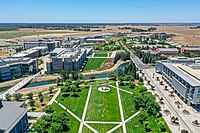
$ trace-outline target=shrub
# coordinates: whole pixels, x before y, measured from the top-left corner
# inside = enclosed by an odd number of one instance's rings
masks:
[[[65,98],[70,96],[70,94],[62,94],[62,97],[66,97]]]
[[[73,94],[72,97],[79,98],[77,97],[81,97],[77,94]]]

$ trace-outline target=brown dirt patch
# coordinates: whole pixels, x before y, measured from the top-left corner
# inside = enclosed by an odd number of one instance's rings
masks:
[[[100,71],[109,69],[113,67],[114,65],[114,59],[109,59],[105,60],[105,61],[99,69],[96,70],[99,71]]]

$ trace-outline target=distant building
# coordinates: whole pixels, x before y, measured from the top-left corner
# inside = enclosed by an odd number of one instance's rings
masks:
[[[195,63],[195,60],[193,58],[183,57],[170,57],[169,56],[168,61],[172,63],[186,64],[191,64]]]
[[[156,64],[156,72],[158,72],[162,74],[162,78],[169,84],[182,100],[190,105],[199,106],[200,104],[200,69],[194,69],[193,66],[189,65],[178,64],[170,63],[167,61],[157,61]]]
[[[48,49],[48,51],[52,51],[57,47],[61,45],[60,41],[56,41],[53,39],[42,39],[38,40],[33,40],[25,41],[24,44],[24,48],[25,50],[36,47],[47,47]]]
[[[65,70],[78,71],[82,70],[82,69],[86,63],[87,59],[87,50],[85,49],[65,49],[59,48],[61,49],[55,49],[55,50],[51,52],[52,58],[50,61],[46,62],[46,67],[47,73],[51,73],[60,72],[61,70]]]
[[[48,48],[46,47],[36,47],[29,49],[28,49],[17,53],[13,55],[11,56],[13,57],[25,57],[36,58],[44,55],[48,53]]]
[[[155,33],[151,35],[150,34],[150,38],[154,39],[165,40],[166,40],[168,36],[167,35],[166,33]]]
[[[106,42],[106,40],[104,39],[87,39],[87,41],[85,42],[90,43],[99,43]]]
[[[175,55],[179,53],[179,50],[176,48],[158,48],[157,50],[158,54],[163,55]]]
[[[38,63],[37,59],[26,58],[12,57],[9,57],[5,58],[0,58],[0,81],[4,81],[9,80],[11,79],[20,77],[25,75],[34,74],[38,72]]]
[[[3,102],[1,99],[0,101],[0,133],[26,133],[27,131],[28,126],[28,122],[27,109],[20,107],[24,104],[21,102]]]
[[[200,52],[200,47],[198,46],[192,46],[188,47],[182,47],[181,49],[181,53],[187,52],[192,53],[196,53]]]

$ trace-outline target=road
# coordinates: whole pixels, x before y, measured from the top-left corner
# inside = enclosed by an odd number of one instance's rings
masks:
[[[150,67],[148,66],[143,63],[142,62],[138,57],[133,54],[131,50],[130,50],[124,45],[122,41],[120,42],[123,47],[130,53],[130,57],[133,62],[134,64],[135,62],[136,67],[137,67],[142,70],[143,70],[143,71],[144,73],[155,86],[157,89],[160,95],[162,95],[162,96],[167,102],[167,104],[172,112],[173,112],[173,114],[179,117],[179,121],[181,124],[182,125],[187,128],[191,133],[192,131],[185,121],[181,118],[179,114],[176,110],[171,104],[168,100],[169,99],[165,97],[159,89],[159,88],[156,83],[154,83],[154,82],[151,77],[153,77],[145,70],[143,69],[146,69]]]
[[[136,66],[140,69],[144,69],[149,68],[149,66],[143,63],[138,57],[133,54],[131,50],[130,50],[124,45],[122,41],[120,43],[125,49],[127,51],[130,53],[130,58]]]

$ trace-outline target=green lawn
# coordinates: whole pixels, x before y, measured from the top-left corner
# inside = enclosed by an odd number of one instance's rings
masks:
[[[61,92],[58,97],[57,100],[58,101],[62,104],[68,109],[78,116],[80,118],[82,118],[82,114],[84,109],[87,96],[89,88],[88,90],[88,88],[84,88],[83,86],[82,91],[83,92],[78,92],[77,95],[78,93],[80,97],[79,98],[75,98],[70,96],[65,98],[66,97],[61,96],[64,94],[73,94],[73,92],[69,93],[65,93]]]
[[[126,124],[127,133],[146,133],[144,126],[145,125],[142,125],[139,121],[139,115],[135,117],[128,122]]]
[[[78,131],[80,125],[80,122],[74,118],[74,117],[69,114],[69,118],[68,125],[70,129],[68,132],[69,133],[79,132]],[[52,106],[55,111],[53,112],[57,114],[58,114],[63,111],[66,111],[58,105],[59,104],[53,103]]]
[[[106,59],[107,58],[93,58],[89,59],[89,60],[86,65],[84,69],[85,70],[94,70],[100,68],[103,63]]]
[[[100,133],[105,133],[116,126],[118,125],[106,124],[107,125],[101,124],[88,124]],[[92,131],[85,126],[84,125],[82,133],[94,133]],[[123,133],[122,127],[119,128],[112,132],[113,133]]]
[[[135,109],[134,105],[133,107],[132,95],[125,92],[120,91],[121,101],[122,99],[122,104],[124,115],[124,119],[127,119],[131,116],[137,112]]]
[[[105,83],[104,79],[101,81],[92,82],[98,86],[93,86],[86,115],[85,121],[116,121],[120,122],[121,120],[118,101],[117,92],[115,88],[110,87],[111,89],[110,91],[106,93],[102,93],[98,91],[98,89],[101,83]],[[80,98],[74,98],[70,96],[65,98],[61,95],[65,94],[63,92],[58,96],[57,100],[70,110],[80,118],[82,117],[82,115],[84,108],[87,95],[89,89],[85,87],[83,87],[81,92],[79,92]],[[123,109],[125,120],[137,112],[133,104],[132,97],[133,95],[120,91],[120,94],[122,102]],[[163,124],[166,130],[166,132],[164,133],[171,133],[171,132],[166,123],[162,117],[157,118],[153,116],[148,116],[147,120],[145,121],[150,123],[149,126],[152,131],[152,132],[157,133],[161,132],[160,129]],[[128,122],[126,124],[127,133],[146,133],[145,128],[145,126],[139,122],[139,120],[140,114],[139,114]],[[117,125],[113,124],[88,124],[92,127],[101,133],[104,133],[108,131]],[[80,125],[80,122],[78,121],[73,117],[69,114],[69,122],[68,122],[70,129],[69,133],[79,132],[78,131]],[[126,86],[119,86],[123,89],[128,90],[134,93],[134,94],[141,95],[140,90],[140,89],[144,87],[145,86],[137,86],[133,89],[130,88]],[[64,110],[55,103],[52,104],[53,108],[55,109],[54,113],[58,113]],[[87,128],[84,125],[82,133],[92,133],[92,131]],[[122,133],[123,131],[121,126],[120,128],[114,131],[114,133]],[[112,85],[116,85],[113,82]],[[70,93],[68,94],[72,94],[74,93]]]
[[[95,57],[108,57],[108,53],[106,52],[97,52],[99,53],[95,53],[94,56]]]
[[[86,118],[87,121],[116,121],[120,122],[121,120],[120,116],[118,100],[117,95],[116,89],[112,88],[111,89],[110,91],[106,93],[102,93],[98,91],[98,87],[93,87],[91,94],[91,95],[87,111]]]

